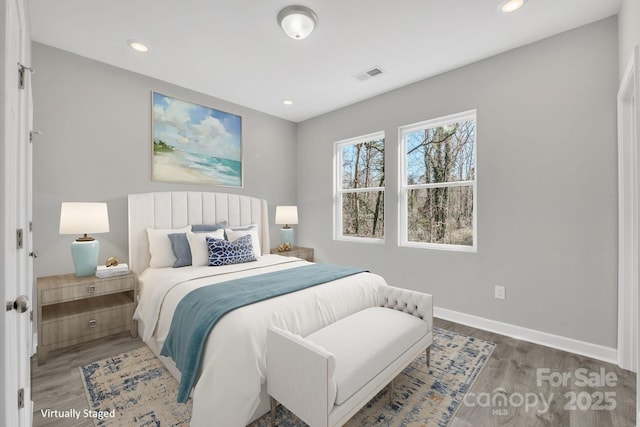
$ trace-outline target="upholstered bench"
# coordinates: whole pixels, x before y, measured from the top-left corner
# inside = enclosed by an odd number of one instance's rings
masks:
[[[327,326],[303,338],[290,332],[275,327],[269,328],[267,338],[267,391],[271,398],[271,419],[274,426],[276,403],[280,403],[312,427],[341,426],[388,384],[425,349],[428,364],[430,346],[432,342],[432,295],[391,287],[385,287],[380,289],[378,306],[360,311]]]

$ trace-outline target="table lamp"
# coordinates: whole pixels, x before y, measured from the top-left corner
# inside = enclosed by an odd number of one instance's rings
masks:
[[[276,206],[276,210],[275,223],[279,225],[284,225],[280,231],[281,244],[289,243],[293,248],[294,244],[294,230],[290,226],[290,224],[298,224],[298,217],[297,206]]]
[[[108,212],[106,203],[91,203],[63,202],[61,206],[61,210],[59,230],[59,234],[82,234],[83,236],[77,238],[71,245],[71,250],[76,276],[80,277],[94,275],[96,271],[100,246],[98,241],[94,238],[88,235],[88,233],[102,233],[109,232]]]

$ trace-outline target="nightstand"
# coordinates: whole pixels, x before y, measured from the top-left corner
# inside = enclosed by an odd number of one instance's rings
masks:
[[[285,251],[279,252],[277,248],[271,248],[270,253],[284,256],[295,257],[301,258],[311,262],[315,261],[314,260],[314,249],[305,247],[293,246],[289,251]]]
[[[132,318],[134,313],[137,289],[137,277],[134,273],[101,279],[94,276],[80,277],[70,274],[37,278],[38,306],[38,365],[46,362],[49,351],[69,346],[125,331],[129,331],[132,337],[137,337],[137,324]]]

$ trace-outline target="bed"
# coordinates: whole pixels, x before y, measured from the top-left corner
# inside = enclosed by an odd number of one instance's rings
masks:
[[[182,375],[171,359],[159,355],[169,332],[174,313],[181,300],[192,291],[201,287],[237,279],[307,266],[311,263],[301,259],[270,254],[268,208],[265,200],[242,195],[204,192],[158,192],[129,195],[129,266],[139,277],[140,286],[138,304],[135,315],[140,336],[179,382]],[[379,276],[366,271],[305,289],[241,307],[223,316],[214,327],[204,345],[202,360],[191,396],[193,400],[192,426],[245,426],[269,411],[269,401],[266,391],[266,359],[265,355],[267,328],[272,325],[305,336],[353,313],[376,305],[378,290],[387,283]],[[254,242],[260,249],[257,261],[214,267],[193,265],[178,268],[157,265],[157,252],[151,257],[155,243],[150,247],[148,230],[178,230],[202,224],[218,224],[222,222],[232,230],[252,225]]]

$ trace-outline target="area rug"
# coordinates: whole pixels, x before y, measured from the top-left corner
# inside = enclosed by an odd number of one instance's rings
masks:
[[[432,345],[430,366],[426,367],[426,357],[423,353],[396,378],[393,404],[389,404],[389,388],[385,388],[348,422],[346,426],[446,426],[453,417],[464,397],[493,351],[495,344],[479,339],[434,327],[434,341]],[[191,399],[185,404],[176,403],[178,384],[147,347],[138,349],[80,367],[89,407],[93,411],[98,411],[115,417],[94,418],[96,426],[177,426],[188,425],[191,412]],[[302,427],[306,425],[280,405],[277,414],[277,425],[284,427]],[[253,423],[251,427],[270,427],[270,415],[266,415]]]

